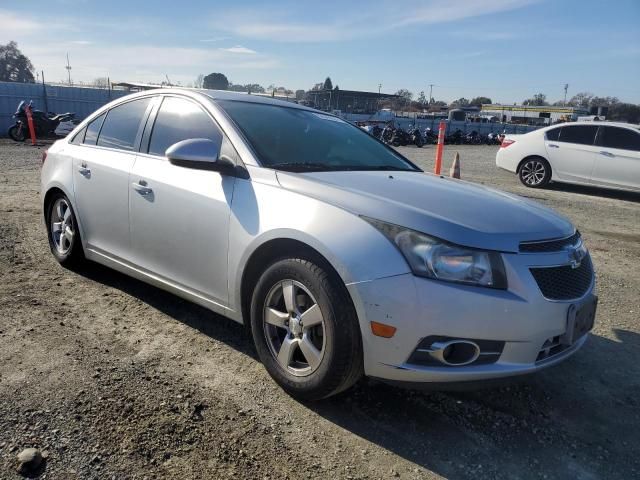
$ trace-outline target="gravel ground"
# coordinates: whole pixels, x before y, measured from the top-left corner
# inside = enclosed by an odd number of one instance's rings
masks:
[[[545,190],[524,189],[514,176],[493,166],[496,147],[446,147],[445,162],[447,169],[455,149],[461,153],[463,178],[533,198],[569,216],[581,230],[597,266],[600,302],[596,326],[586,346],[567,362],[509,387],[462,393],[429,393],[408,391],[365,380],[350,391],[322,403],[302,404],[285,395],[270,379],[257,359],[244,328],[169,294],[99,266],[90,265],[77,272],[62,269],[49,253],[40,212],[38,191],[41,148],[0,141],[0,479],[18,478],[16,457],[24,448],[37,447],[46,454],[39,478],[59,479],[224,478],[262,478],[406,479],[439,478],[474,479],[639,478],[640,472],[640,196],[585,188],[554,186]],[[431,169],[434,147],[401,149],[426,169]]]

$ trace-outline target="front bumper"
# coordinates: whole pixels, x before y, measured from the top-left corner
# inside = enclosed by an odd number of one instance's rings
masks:
[[[365,375],[398,382],[439,383],[469,382],[529,374],[563,361],[583,346],[589,334],[578,339],[570,346],[547,356],[540,356],[544,346],[550,340],[566,334],[568,307],[592,296],[595,288],[593,280],[587,292],[579,299],[568,301],[554,301],[544,298],[529,270],[530,267],[561,265],[566,262],[566,253],[532,254],[503,254],[510,290],[498,290],[460,285],[422,278],[407,274],[348,285],[359,317],[363,340]],[[436,336],[504,342],[500,355],[493,363],[462,366],[417,365],[409,360],[421,340],[431,336]],[[370,321],[381,322],[398,328],[393,338],[376,337],[371,332]]]

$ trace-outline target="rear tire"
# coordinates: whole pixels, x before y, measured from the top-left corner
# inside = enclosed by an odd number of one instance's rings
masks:
[[[58,192],[53,194],[46,207],[46,218],[49,246],[56,260],[63,266],[68,267],[76,266],[84,260],[84,255],[77,220],[69,199],[62,192]]]
[[[551,181],[551,168],[547,160],[541,157],[531,157],[522,162],[518,171],[519,178],[522,184],[530,188],[543,188]]]
[[[251,305],[251,320],[252,334],[258,355],[270,376],[290,395],[301,400],[317,400],[331,396],[352,386],[362,375],[362,346],[358,320],[347,291],[336,276],[306,258],[287,258],[275,262],[262,274],[254,290]]]
[[[26,138],[25,129],[23,128],[20,129],[17,125],[12,125],[8,130],[8,136],[13,140],[17,142],[23,142]]]

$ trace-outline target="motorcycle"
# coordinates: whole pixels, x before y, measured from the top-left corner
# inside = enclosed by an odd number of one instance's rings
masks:
[[[75,113],[68,112],[63,114],[51,115],[39,110],[32,110],[32,119],[36,136],[40,138],[65,136],[76,126],[75,117]],[[13,116],[16,120],[15,124],[10,127],[8,131],[8,136],[15,141],[21,142],[30,136],[26,111],[27,108],[32,108],[32,100],[27,105],[25,101],[21,101],[16,111]]]
[[[413,128],[409,128],[409,134],[411,141],[411,143],[415,144],[418,148],[422,148],[425,143],[424,139],[420,131],[417,127]]]
[[[410,135],[402,128],[398,127],[398,128],[394,130],[390,141],[391,145],[396,146],[405,146],[412,143]]]

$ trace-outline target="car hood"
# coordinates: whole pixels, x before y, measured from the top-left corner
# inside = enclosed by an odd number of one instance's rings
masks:
[[[409,228],[458,244],[476,248],[509,252],[518,252],[520,242],[560,238],[572,235],[575,230],[570,221],[544,206],[521,197],[467,182],[420,172],[371,172],[367,171],[296,173],[277,171],[277,177],[283,188],[313,197],[351,212]]]

